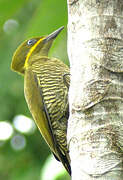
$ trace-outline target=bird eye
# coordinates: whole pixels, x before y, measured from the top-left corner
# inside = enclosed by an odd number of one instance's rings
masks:
[[[31,39],[27,41],[27,43],[30,47],[30,45],[34,45],[35,44],[37,40],[35,39]]]

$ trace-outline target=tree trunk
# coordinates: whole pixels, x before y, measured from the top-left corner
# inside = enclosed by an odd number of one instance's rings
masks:
[[[68,0],[68,54],[70,62],[71,74],[71,81],[69,93],[70,115],[68,125],[68,136],[67,136],[70,153],[72,172],[72,180],[123,180],[123,39],[123,0]]]

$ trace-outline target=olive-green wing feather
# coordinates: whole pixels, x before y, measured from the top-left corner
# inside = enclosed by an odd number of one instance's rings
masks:
[[[51,123],[50,117],[46,106],[45,102],[43,98],[43,96],[42,96],[44,108],[45,114],[48,121],[50,131],[51,131],[52,136],[52,140],[55,147],[56,148],[52,150],[54,151],[52,152],[54,156],[56,159],[57,160],[62,162],[66,169],[69,173],[70,175],[71,173],[71,169],[70,164],[69,157],[67,157],[67,156],[69,152],[67,152],[67,154],[60,149],[58,145],[55,137],[54,136],[54,135]]]
[[[53,129],[51,121],[52,122],[49,112],[49,109],[47,108],[47,104],[46,104],[42,90],[41,83],[41,77],[38,77],[38,80],[40,92],[42,99],[44,109],[46,118],[48,120],[49,128],[51,132],[52,136],[52,142],[54,145],[54,149],[53,149],[50,147],[56,159],[62,162],[65,167],[69,173],[70,174],[71,174],[71,170],[70,163],[69,154],[68,154],[69,152],[65,150],[61,147],[60,146],[54,134],[54,130]],[[63,82],[65,82],[65,86],[68,88],[69,87],[69,83],[70,79],[69,78],[69,74],[67,74],[63,76]],[[68,105],[67,103],[65,113],[63,118],[66,118],[66,122],[69,116],[69,110]]]

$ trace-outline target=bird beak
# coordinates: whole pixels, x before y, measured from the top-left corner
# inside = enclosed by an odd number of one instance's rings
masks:
[[[64,28],[64,26],[61,27],[49,35],[45,38],[44,39],[43,41],[46,42],[50,41],[51,40],[52,40],[57,37],[57,36]]]

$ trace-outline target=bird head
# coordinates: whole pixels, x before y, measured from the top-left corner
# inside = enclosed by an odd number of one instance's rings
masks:
[[[17,49],[14,54],[12,59],[11,68],[12,70],[22,74],[24,74],[25,70],[25,69],[33,58],[32,57],[37,54],[40,54],[42,56],[47,56],[50,48],[52,44],[53,41],[61,31],[64,27],[61,27],[49,35],[47,36],[43,36],[30,39],[27,40],[22,43]]]

